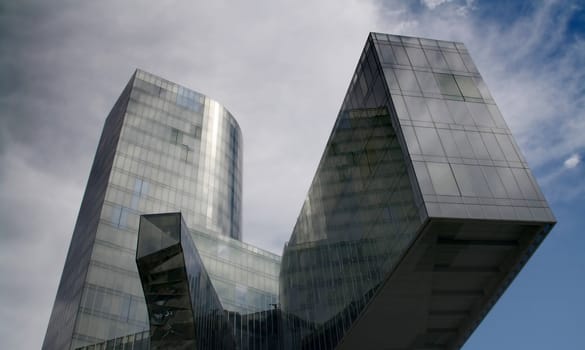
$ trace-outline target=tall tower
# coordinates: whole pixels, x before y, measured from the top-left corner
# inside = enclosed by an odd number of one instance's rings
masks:
[[[240,129],[235,119],[222,105],[210,98],[141,70],[136,70],[106,120],[77,220],[42,349],[71,349],[148,329],[148,318],[143,294],[135,262],[135,254],[139,215],[144,213],[180,211],[189,226],[202,232],[241,240],[242,146]]]

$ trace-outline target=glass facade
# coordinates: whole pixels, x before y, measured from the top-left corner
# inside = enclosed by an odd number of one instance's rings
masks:
[[[147,215],[140,218],[140,224],[136,259],[148,310],[150,327],[150,348],[155,349],[234,349],[235,345],[226,316],[201,259],[191,239],[180,213]]]
[[[201,230],[213,235],[241,240],[242,140],[240,128],[231,114],[217,102],[205,96],[138,69],[107,118],[91,172],[43,346],[44,349],[70,349],[148,330],[146,307],[134,259],[139,215],[143,213],[181,211],[190,227]]]
[[[271,349],[279,347],[278,311],[263,302],[276,302],[276,295],[270,295],[266,298],[258,298],[258,291],[266,288],[256,283],[247,283],[241,279],[230,278],[223,273],[216,273],[215,284],[209,274],[189,231],[179,213],[141,215],[137,252],[137,263],[147,304],[150,322],[150,348],[155,349]],[[252,265],[256,269],[263,264],[251,255],[246,259],[244,250],[239,260],[248,260],[251,264],[242,264],[244,269]],[[225,249],[225,242],[214,245],[221,249]],[[238,250],[237,246],[233,245],[229,248],[234,252]],[[222,279],[227,281],[227,285],[217,284]],[[236,284],[234,288],[230,288],[230,283]],[[277,286],[274,278],[272,285]],[[204,236],[198,235],[200,240]]]
[[[278,303],[278,275],[280,268],[280,257],[276,255],[237,240],[215,235],[207,234],[200,230],[191,230],[191,236],[206,269],[211,279],[225,310],[237,312],[243,314],[249,314],[265,310],[272,304]]]
[[[145,343],[145,331],[150,326],[150,348],[323,349],[390,348],[460,348],[556,223],[554,217],[514,139],[463,43],[370,33],[302,209],[281,257],[241,242],[241,134],[233,116],[213,100],[142,71],[137,71],[107,120],[69,252],[44,348],[74,348],[96,343],[95,348],[141,348]],[[139,214],[177,212],[144,216],[141,222],[151,222],[154,246],[138,244],[138,265],[144,258],[154,265],[142,265],[149,275],[140,285],[135,260]],[[163,339],[162,330],[175,329],[177,337]],[[161,326],[165,316],[176,321]],[[157,218],[171,221],[170,230]],[[160,271],[163,285],[154,284]]]
[[[508,128],[464,45],[459,43],[372,33],[368,39],[303,207],[283,254],[280,277],[280,295],[286,343],[292,349],[356,349],[367,343],[370,348],[459,348],[481,320],[551,228],[555,220]]]

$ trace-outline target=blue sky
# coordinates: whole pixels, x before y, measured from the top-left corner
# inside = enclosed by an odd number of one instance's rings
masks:
[[[104,118],[136,66],[212,96],[230,109],[241,125],[244,138],[244,240],[279,254],[298,214],[368,33],[374,31],[461,41],[466,44],[543,189],[559,223],[466,344],[463,349],[585,349],[585,297],[585,237],[581,234],[585,209],[585,41],[585,4],[577,1],[383,0],[261,1],[195,1],[161,0],[145,5],[145,1],[0,1],[0,246],[0,349],[39,349],[45,331],[75,220]]]

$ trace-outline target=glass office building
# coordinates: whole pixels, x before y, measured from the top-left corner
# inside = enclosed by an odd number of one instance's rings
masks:
[[[106,120],[86,189],[43,345],[43,349],[68,349],[142,331],[148,329],[148,318],[142,289],[136,267],[135,254],[139,215],[144,213],[181,211],[190,227],[214,236],[241,240],[242,142],[241,130],[233,116],[215,100],[138,69],[132,77]],[[220,263],[209,265],[224,267]]]
[[[292,348],[313,349],[355,349],[367,345],[377,349],[460,348],[550,230],[555,220],[495,103],[464,45],[459,43],[372,33],[368,39],[303,207],[283,254],[280,277],[280,300],[288,337],[296,342]]]
[[[178,98],[187,90],[138,70],[106,123],[70,249],[45,344],[72,344],[70,348],[100,343],[95,348],[174,348],[160,337],[157,308],[175,305],[156,290],[158,303],[145,303],[144,295],[154,295],[148,284],[139,282],[134,259],[139,213],[181,212],[189,239],[174,242],[182,247],[183,266],[194,266],[209,288],[192,283],[188,272],[171,280],[188,288],[192,305],[202,300],[213,300],[214,317],[190,316],[190,328],[173,328],[174,321],[167,323],[168,329],[190,329],[188,337],[200,348],[273,349],[437,348],[458,350],[485,316],[554,225],[554,217],[479,72],[463,43],[370,33],[301,212],[280,258],[239,241],[241,146],[239,129],[227,111],[218,114],[228,119],[214,119],[220,106],[200,96],[202,113],[195,112],[191,103]],[[142,217],[153,222],[158,218],[181,217],[180,213]],[[168,124],[183,112],[185,124]],[[220,139],[221,149],[208,146],[213,139]],[[202,309],[192,306],[191,315],[199,315]],[[164,246],[150,254],[162,254]],[[202,114],[201,123],[191,121]]]

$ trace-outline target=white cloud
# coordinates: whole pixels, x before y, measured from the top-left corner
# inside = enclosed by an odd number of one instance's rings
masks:
[[[445,3],[453,1],[451,0],[421,0],[423,4],[427,7],[432,10],[436,8],[438,6]]]
[[[572,155],[564,161],[564,164],[565,168],[571,169],[574,168],[580,163],[581,159],[579,155],[580,154],[574,154]]]

